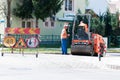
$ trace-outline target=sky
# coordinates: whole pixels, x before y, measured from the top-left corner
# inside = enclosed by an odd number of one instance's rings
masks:
[[[88,9],[90,9],[94,10],[95,13],[99,14],[100,12],[103,13],[107,10],[107,0],[89,0],[89,4]]]

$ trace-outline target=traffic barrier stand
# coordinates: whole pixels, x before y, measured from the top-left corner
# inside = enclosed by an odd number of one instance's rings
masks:
[[[23,55],[23,57],[26,52],[25,50],[30,49],[30,51],[29,53],[33,52],[31,50],[33,50],[37,48],[38,48],[39,44],[39,42],[40,42],[38,38],[39,38],[40,30],[39,28],[6,28],[5,31],[5,35],[7,36],[5,36],[3,41],[4,47],[2,47],[2,51],[1,56],[4,56],[4,53],[13,53],[11,54],[16,53],[18,53]],[[36,58],[37,58],[39,53],[38,49],[34,51]],[[28,32],[25,31],[30,31]],[[24,37],[27,36],[26,38]]]

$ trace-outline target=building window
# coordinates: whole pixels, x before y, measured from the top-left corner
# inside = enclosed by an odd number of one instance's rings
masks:
[[[67,10],[67,0],[65,0],[65,10]]]
[[[50,17],[51,27],[55,27],[54,26],[55,19],[54,16],[52,17]]]
[[[22,20],[22,28],[30,28],[34,25],[32,23],[34,22],[31,20]]]
[[[72,10],[72,0],[69,0],[69,6],[68,8],[71,12]]]
[[[31,22],[27,22],[27,28],[31,28]]]
[[[48,23],[49,22],[45,21],[45,26],[48,27]]]
[[[73,11],[73,0],[65,0],[65,11]]]
[[[22,21],[22,28],[25,28],[25,21]]]
[[[52,20],[51,25],[51,27],[54,27],[54,22]]]
[[[50,28],[55,27],[55,17],[49,17],[51,18],[47,18],[44,23],[45,27],[46,27]]]

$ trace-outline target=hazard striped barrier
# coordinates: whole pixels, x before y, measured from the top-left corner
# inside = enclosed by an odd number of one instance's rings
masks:
[[[40,28],[5,28],[5,34],[40,34]]]

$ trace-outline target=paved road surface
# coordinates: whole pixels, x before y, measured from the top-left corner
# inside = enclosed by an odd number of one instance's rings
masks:
[[[109,56],[108,54],[106,58],[103,58],[101,62],[99,62],[97,57],[85,56],[80,56],[64,55],[46,54],[39,54],[39,57],[37,58],[35,58],[35,55],[26,55],[22,56],[21,54],[6,54],[2,57],[1,55],[0,58],[0,80],[120,80],[120,71],[118,70],[113,69],[109,68],[105,65],[103,61],[104,61],[111,58],[110,54]],[[115,60],[115,57],[114,58]]]

